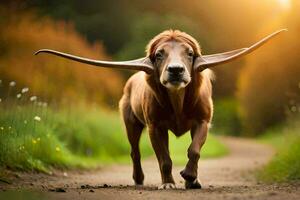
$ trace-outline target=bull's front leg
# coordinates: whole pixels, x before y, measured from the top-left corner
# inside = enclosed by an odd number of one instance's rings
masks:
[[[201,185],[197,178],[198,166],[198,161],[200,157],[200,151],[202,147],[206,140],[208,129],[208,122],[204,121],[201,122],[201,123],[194,126],[191,131],[192,142],[188,149],[188,162],[186,165],[185,169],[180,172],[181,176],[185,179],[185,187],[188,189],[200,189]]]
[[[153,126],[149,126],[149,133],[152,145],[159,163],[160,171],[161,172],[162,184],[159,188],[160,189],[170,189],[175,188],[175,183],[172,174],[172,161],[169,154],[168,135],[168,130],[164,128]]]

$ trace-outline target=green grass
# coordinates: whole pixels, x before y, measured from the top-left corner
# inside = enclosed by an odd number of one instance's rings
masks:
[[[14,169],[48,171],[52,167],[64,168],[67,167],[87,168],[112,163],[130,163],[130,159],[129,154],[130,150],[126,135],[118,113],[114,112],[105,111],[99,108],[74,107],[72,111],[63,109],[55,110],[48,108],[40,108],[26,105],[28,106],[4,108],[0,106],[0,165]],[[186,161],[187,149],[190,142],[190,137],[188,133],[182,137],[177,138],[170,133],[170,151],[175,164],[182,164]],[[226,155],[227,149],[215,138],[211,134],[203,148],[201,155],[204,158]],[[144,131],[140,145],[143,159],[154,154],[149,141],[148,134]],[[35,116],[40,116],[40,121],[34,120]]]
[[[242,128],[240,118],[238,115],[238,103],[236,99],[232,98],[223,98],[215,101],[214,102],[214,115],[212,125],[212,132],[221,135],[240,136],[241,134],[241,130]]]
[[[172,134],[170,134],[170,153],[174,164],[180,165],[184,165],[188,161],[187,158],[187,150],[191,142],[190,135],[191,134],[186,134],[181,137],[177,138]],[[229,152],[228,151],[227,147],[218,140],[215,136],[210,134],[207,139],[206,142],[202,148],[200,155],[201,159],[205,158],[216,157],[220,157],[225,155]]]
[[[275,148],[277,152],[273,159],[262,169],[258,173],[258,178],[266,182],[281,182],[296,181],[300,181],[300,121],[298,117],[297,119],[292,122],[288,122],[286,127],[273,129],[268,131],[265,135],[260,138],[261,141],[271,144]]]

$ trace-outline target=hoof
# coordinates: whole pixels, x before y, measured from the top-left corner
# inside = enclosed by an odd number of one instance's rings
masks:
[[[195,180],[191,182],[187,181],[185,183],[185,188],[188,189],[201,189],[202,187],[200,182],[196,179]]]
[[[174,183],[165,183],[158,187],[159,190],[165,190],[172,189],[176,189],[176,187]]]
[[[143,181],[134,181],[136,187],[137,186],[143,186]]]
[[[143,187],[143,183],[135,183],[135,186],[138,187]]]
[[[197,176],[197,174],[195,174],[188,172],[189,171],[185,169],[181,171],[180,174],[187,182],[194,182],[192,181],[196,180]]]

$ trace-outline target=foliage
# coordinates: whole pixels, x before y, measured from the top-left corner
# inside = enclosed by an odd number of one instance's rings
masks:
[[[109,59],[105,53],[101,44],[97,43],[91,45],[76,32],[71,24],[62,22],[55,22],[48,18],[44,17],[37,17],[30,13],[19,13],[16,15],[9,13],[0,7],[1,12],[0,16],[6,20],[0,22],[0,74],[4,80],[16,80],[21,85],[25,85],[31,88],[35,92],[41,94],[41,96],[49,100],[54,99],[59,102],[62,101],[75,103],[83,101],[92,102],[105,103],[110,105],[119,99],[123,82],[118,72],[110,69],[96,68],[50,56],[41,55],[37,57],[32,54],[40,48],[50,48],[92,58],[96,58]],[[6,91],[1,89],[0,95],[4,95]]]
[[[281,128],[274,130],[267,131],[266,135],[262,136],[262,141],[268,142],[274,146],[277,151],[277,153],[274,157],[269,164],[259,171],[258,176],[261,180],[268,182],[277,182],[296,181],[300,181],[300,159],[299,161],[300,153],[300,128],[299,117],[293,121],[288,123],[288,124],[285,128]]]

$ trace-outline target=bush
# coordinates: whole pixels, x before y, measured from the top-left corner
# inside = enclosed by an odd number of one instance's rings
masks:
[[[78,63],[51,56],[33,56],[34,52],[42,48],[50,48],[88,57],[108,60],[109,59],[100,43],[96,43],[91,45],[81,36],[75,32],[73,25],[61,21],[57,22],[45,17],[38,17],[29,12],[24,13],[20,12],[16,15],[13,13],[8,13],[5,9],[0,7],[0,18],[5,20],[0,20],[0,70],[1,78],[5,81],[15,80],[20,85],[25,85],[31,88],[31,90],[49,100],[55,99],[56,101],[75,102],[79,102],[83,100],[90,102],[97,102],[111,104],[116,102],[120,98],[123,82],[118,72],[110,69],[98,68],[98,69]],[[7,92],[2,90],[0,96]]]

